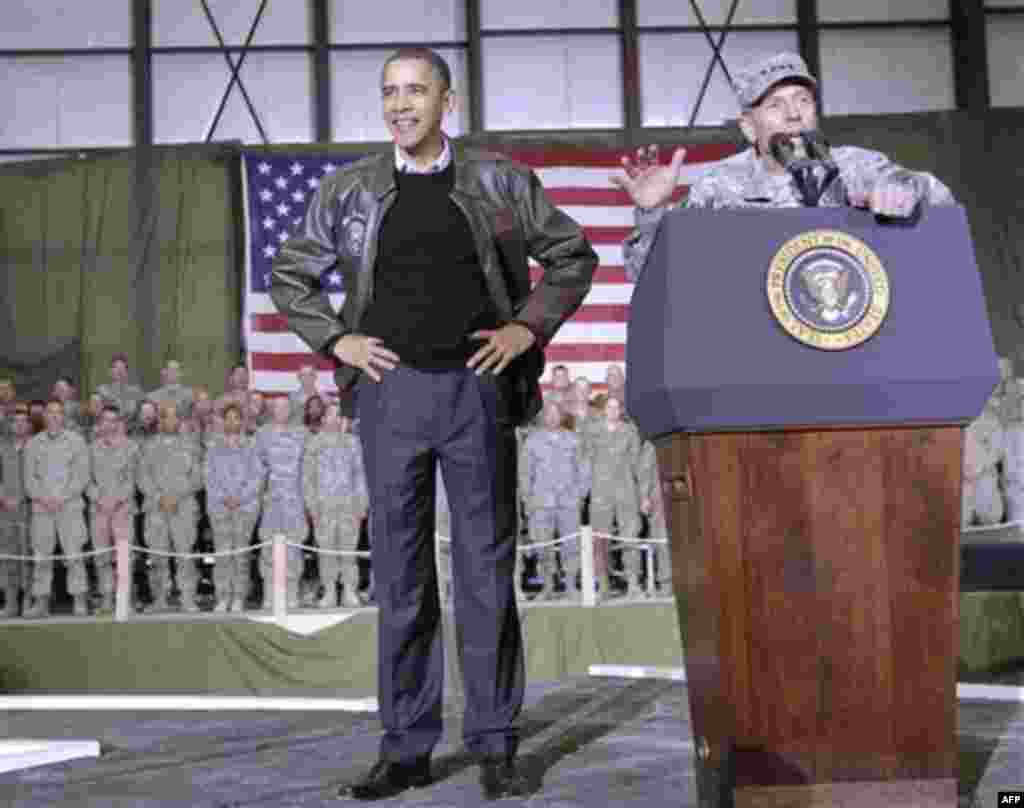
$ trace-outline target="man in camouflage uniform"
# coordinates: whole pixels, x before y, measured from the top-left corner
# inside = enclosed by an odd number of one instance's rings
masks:
[[[33,503],[30,533],[32,553],[35,558],[32,592],[36,600],[29,616],[43,616],[49,613],[49,603],[53,572],[53,562],[41,558],[53,554],[58,536],[65,555],[79,553],[87,540],[83,495],[90,478],[90,461],[88,448],[82,436],[64,428],[63,405],[60,400],[50,399],[45,410],[46,429],[33,437],[25,448],[24,480],[26,492]],[[74,600],[74,615],[87,615],[87,581],[84,559],[67,560],[67,587]]]
[[[158,405],[147,398],[141,402],[137,411],[137,419],[130,421],[121,413],[122,419],[125,423],[130,437],[142,443],[146,442],[159,433],[159,422]]]
[[[14,409],[12,415],[12,435],[8,438],[0,436],[0,553],[23,556],[29,554],[29,510],[23,475],[25,449],[32,436],[32,428],[27,405],[19,404]],[[0,560],[0,585],[5,591],[4,617],[17,617],[19,590],[26,589],[28,564],[22,561]]]
[[[701,178],[694,182],[683,206],[690,208],[786,208],[803,206],[803,199],[792,176],[772,157],[771,144],[774,135],[792,136],[818,129],[817,82],[798,55],[782,52],[735,74],[734,87],[742,112],[738,124],[751,147],[712,166]],[[819,203],[823,206],[855,205],[888,217],[906,219],[913,217],[922,204],[954,204],[954,199],[948,188],[930,174],[910,171],[890,161],[883,153],[855,147],[837,147],[830,151],[840,175],[825,192]],[[636,228],[624,242],[624,260],[627,277],[634,281],[640,276],[658,228],[678,183],[686,149],[677,149],[668,165],[659,165],[656,146],[638,149],[635,159],[623,158],[625,174],[612,179],[629,194],[636,207]]]
[[[290,425],[290,402],[285,396],[271,400],[271,423],[261,428],[255,435],[255,442],[262,461],[268,472],[267,484],[263,497],[263,510],[259,531],[261,541],[269,541],[279,534],[289,543],[304,544],[308,534],[302,482],[302,463],[306,433],[304,428]],[[303,565],[303,551],[289,546],[287,554],[287,602],[290,609],[299,608],[299,586]],[[265,551],[261,556],[264,579],[264,606],[271,579],[271,553]]]
[[[13,435],[14,408],[16,405],[16,389],[13,380],[6,378],[0,378],[0,439]]]
[[[146,396],[140,387],[128,381],[128,362],[126,354],[119,353],[114,355],[111,362],[110,375],[111,381],[96,388],[105,403],[113,404],[129,425],[133,424],[139,406]]]
[[[297,374],[300,385],[299,389],[289,393],[290,411],[290,422],[294,425],[303,425],[306,403],[311,397],[322,395],[317,387],[317,378],[316,371],[313,365],[303,365]]]
[[[196,496],[202,485],[202,464],[199,450],[191,436],[180,434],[176,406],[169,401],[158,406],[160,432],[142,445],[138,474],[138,485],[144,496],[145,536],[148,549],[163,553],[191,553],[197,537],[199,510]],[[151,587],[154,597],[153,609],[166,609],[171,591],[170,559],[165,555],[152,554],[151,559]],[[197,612],[196,587],[198,577],[195,559],[179,557],[176,561],[177,580],[184,609]]]
[[[590,524],[595,532],[610,534],[615,523],[622,538],[637,538],[640,531],[640,505],[638,472],[640,455],[641,439],[635,425],[622,419],[622,409],[618,399],[612,398],[607,401],[604,416],[590,432],[584,443],[584,450],[591,472]],[[622,552],[628,587],[627,595],[639,594],[639,577],[641,569],[641,553],[634,545],[622,544]],[[606,595],[610,592],[608,566],[608,539],[595,538],[595,573],[601,594]]]
[[[182,421],[190,417],[193,404],[193,393],[192,388],[179,382],[180,368],[180,362],[171,358],[161,371],[162,386],[150,392],[148,398],[158,403],[165,401],[170,401],[176,405],[179,420]]]
[[[563,411],[567,409],[573,395],[572,385],[568,369],[564,364],[559,364],[552,369],[551,386],[543,395],[544,403],[552,402],[558,405]]]
[[[99,550],[115,546],[119,543],[134,544],[135,499],[139,453],[139,445],[125,435],[120,414],[113,405],[104,405],[100,413],[95,439],[90,448],[91,466],[91,481],[86,492],[91,505],[90,514],[94,549]],[[104,609],[113,609],[115,586],[115,558],[113,553],[96,557],[98,583]]]
[[[367,514],[368,496],[360,442],[356,436],[344,432],[339,404],[333,402],[327,405],[321,433],[308,436],[302,463],[304,499],[313,522],[317,544],[324,551],[356,551],[358,543],[361,521]],[[340,573],[343,586],[342,606],[349,608],[359,607],[361,603],[357,595],[358,583],[358,557],[322,553],[319,557],[320,577],[325,590],[319,605],[332,608],[336,603],[336,583]]]
[[[650,441],[644,441],[641,450],[639,473],[641,497],[640,510],[648,517],[648,539],[668,540],[665,507],[655,447]],[[657,581],[656,590],[661,594],[672,594],[672,568],[668,543],[654,545]]]
[[[580,439],[575,433],[562,427],[562,411],[557,403],[548,400],[543,407],[543,427],[532,431],[523,441],[519,466],[519,493],[527,514],[530,543],[548,542],[557,537],[566,537],[579,532],[582,501],[590,487],[589,469],[584,459]],[[544,580],[540,596],[542,600],[553,596],[557,568],[554,548],[540,549],[540,570]],[[578,538],[560,547],[565,566],[569,587],[575,587],[580,561]],[[521,587],[522,554],[516,556],[520,567],[516,575],[517,588]]]
[[[243,416],[238,404],[232,401],[224,409],[224,434],[208,448],[204,464],[207,507],[217,552],[232,551],[248,547],[260,510],[260,496],[263,490],[266,472],[259,454],[252,441],[243,434]],[[213,573],[218,612],[242,612],[249,588],[250,555],[241,553],[217,558]]]
[[[75,400],[75,390],[73,382],[68,376],[61,376],[56,380],[51,391],[51,397],[61,401],[64,408],[64,428],[82,434],[80,401]]]

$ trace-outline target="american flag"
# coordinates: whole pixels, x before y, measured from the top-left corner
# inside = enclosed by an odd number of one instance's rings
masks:
[[[547,365],[542,382],[549,381],[553,365],[566,364],[572,377],[587,376],[600,390],[609,362],[624,363],[627,322],[632,286],[625,278],[621,244],[633,226],[633,207],[626,193],[611,183],[610,176],[619,171],[623,150],[561,148],[507,151],[508,156],[534,169],[553,202],[581,224],[600,258],[592,289],[581,308],[560,330],[546,350]],[[243,334],[253,389],[272,394],[298,389],[297,372],[304,364],[316,365],[320,390],[335,391],[331,359],[314,356],[300,339],[288,330],[286,319],[278,313],[268,294],[272,259],[280,247],[302,220],[306,205],[322,178],[359,155],[274,154],[243,153],[247,272]],[[679,196],[713,162],[735,153],[735,146],[718,144],[688,147]],[[344,299],[341,274],[330,269],[321,280],[336,309]],[[543,274],[539,266],[532,267],[534,281]],[[672,150],[663,148],[665,160]]]

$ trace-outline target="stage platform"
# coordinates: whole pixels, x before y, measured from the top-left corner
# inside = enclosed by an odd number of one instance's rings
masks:
[[[185,808],[304,808],[358,804],[335,797],[339,785],[363,773],[376,759],[378,724],[375,714],[315,712],[12,712],[4,714],[4,733],[9,735],[61,739],[97,738],[100,742],[100,757],[0,774],[0,804],[14,808],[139,808],[179,806]],[[538,808],[629,808],[697,808],[685,684],[669,681],[583,678],[529,684],[522,720],[521,758],[539,792],[528,800],[508,799],[497,804]],[[998,790],[1024,787],[1024,704],[959,702],[960,806],[996,807]],[[461,754],[457,716],[446,714],[446,733],[434,757],[435,784],[377,805],[428,808],[477,808],[481,803],[477,768]]]
[[[278,622],[269,613],[249,612],[239,616],[208,613],[139,615],[124,622],[95,617],[0,621],[0,695],[35,694],[143,693],[148,694],[211,693],[235,695],[362,697],[376,689],[376,609],[368,608],[351,611],[299,611]],[[528,676],[531,681],[555,681],[587,675],[591,665],[678,667],[683,664],[678,617],[673,599],[616,600],[591,608],[569,602],[527,603],[521,608]],[[965,592],[961,596],[960,682],[1024,684],[1024,594],[1013,592]]]

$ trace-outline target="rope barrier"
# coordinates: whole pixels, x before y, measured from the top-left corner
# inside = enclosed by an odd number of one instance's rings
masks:
[[[64,561],[99,556],[115,552],[115,547],[110,547],[90,551],[71,554],[41,556],[5,554],[0,554],[0,560],[9,560],[27,562],[40,562],[60,560]]]
[[[356,551],[334,550],[290,542],[284,542],[284,546],[307,551],[315,552],[319,554],[343,556],[370,557],[371,553],[367,551]]]
[[[269,541],[246,547],[214,552],[186,553],[179,553],[157,550],[136,545],[130,545],[130,548],[144,554],[185,559],[194,559],[198,558],[203,559],[210,558],[225,557],[244,554],[256,551],[266,547],[271,547],[274,543]]]

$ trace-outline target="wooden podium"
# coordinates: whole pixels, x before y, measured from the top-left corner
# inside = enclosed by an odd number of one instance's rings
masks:
[[[957,806],[956,683],[962,425],[978,414],[1000,376],[963,209],[933,208],[914,226],[879,225],[870,214],[849,209],[799,209],[776,211],[676,211],[666,218],[633,299],[628,341],[628,407],[644,433],[655,440],[667,507],[676,598],[685,657],[701,806],[752,808]],[[769,308],[765,280],[772,257],[792,236],[823,229],[848,233],[872,247],[888,272],[892,304],[880,330],[867,342],[840,352],[811,348],[784,332]]]

